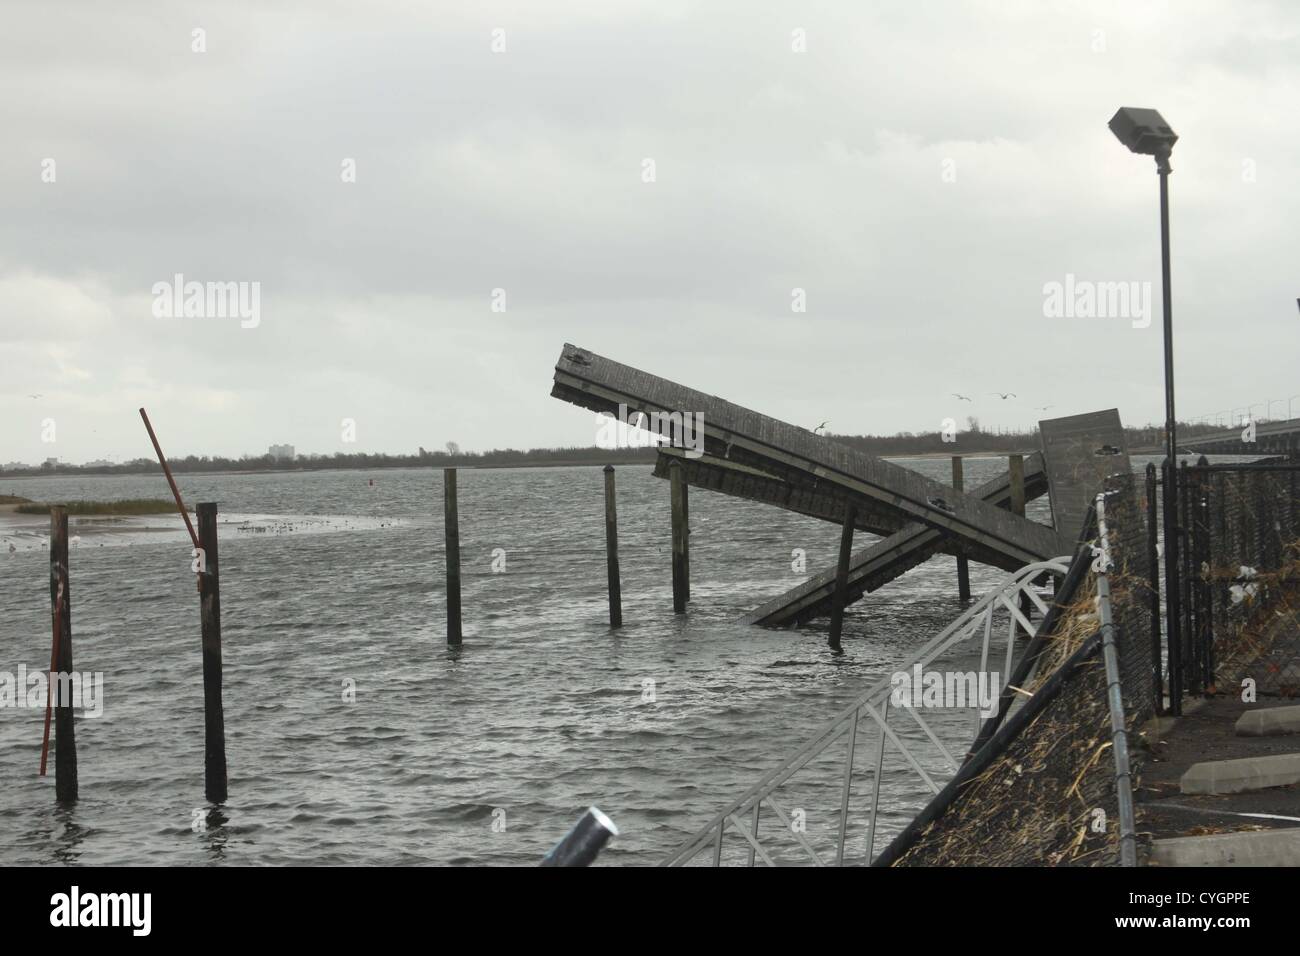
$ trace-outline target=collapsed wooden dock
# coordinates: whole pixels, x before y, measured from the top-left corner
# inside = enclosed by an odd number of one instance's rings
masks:
[[[1008,570],[1015,570],[1022,565],[1009,565],[1002,555],[980,549],[966,550],[961,543],[941,531],[918,522],[913,522],[854,554],[850,559],[846,599],[850,603],[894,580],[939,553],[968,557]],[[775,627],[801,623],[829,614],[834,596],[836,570],[831,568],[790,589],[741,618],[741,622]],[[1012,496],[1011,476],[1009,470],[973,490],[971,494],[1000,508],[1010,508]],[[1041,455],[1034,454],[1025,461],[1025,498],[1038,498],[1048,490]]]
[[[660,447],[654,474],[665,479],[676,473],[682,483],[841,524],[844,529],[840,567],[816,575],[744,616],[743,621],[772,627],[801,622],[832,612],[893,580],[940,552],[1003,569],[1014,570],[1070,552],[1079,514],[1102,477],[1130,467],[1117,411],[1111,410],[1041,422],[1044,453],[1012,457],[1012,468],[968,493],[823,436],[566,343],[555,368],[552,397],[633,423],[642,415],[692,424],[691,448],[680,440]],[[1051,494],[1054,527],[1024,518],[1024,501]],[[853,529],[879,535],[883,539],[849,556]]]
[[[889,510],[905,522],[916,520],[941,529],[973,547],[986,547],[1022,564],[1054,557],[1062,548],[1054,529],[1029,521],[900,466],[866,454],[801,428],[567,344],[556,364],[552,396],[594,411],[615,415],[620,412],[696,416],[701,423],[705,454],[758,469],[792,484],[828,489],[863,511]]]

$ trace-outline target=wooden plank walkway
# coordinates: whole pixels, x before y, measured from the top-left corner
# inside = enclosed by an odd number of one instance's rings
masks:
[[[962,547],[960,542],[941,531],[919,523],[910,523],[898,532],[855,553],[850,560],[847,600],[851,603],[895,579],[940,552],[954,553]],[[742,617],[740,622],[772,627],[801,623],[830,613],[835,585],[835,569],[831,568],[812,577]],[[1005,472],[970,493],[995,506],[1005,508],[1011,506],[1010,472]],[[1047,491],[1046,476],[1041,455],[1035,454],[1025,460],[1026,499],[1038,497]],[[1020,564],[1007,562],[1000,554],[968,549],[970,558],[1014,571]]]
[[[820,481],[853,498],[861,509],[892,509],[909,521],[917,521],[944,531],[970,545],[999,553],[1004,559],[1022,564],[1045,560],[1067,551],[1054,529],[1033,522],[909,470],[858,451],[798,427],[570,345],[565,345],[554,372],[553,396],[593,411],[617,414],[621,404],[630,412],[671,414],[677,412],[703,416],[704,451],[710,455],[752,467],[787,481]]]

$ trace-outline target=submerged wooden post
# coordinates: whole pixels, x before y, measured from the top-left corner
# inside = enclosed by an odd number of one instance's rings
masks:
[[[619,570],[617,519],[615,484],[615,468],[607,464],[604,468],[604,494],[609,614],[610,626],[614,628],[622,627],[620,568]]]
[[[684,582],[685,598],[688,603],[691,599],[690,548],[689,493],[689,483],[683,480],[681,489],[682,511],[682,522],[684,530],[683,547]]]
[[[957,573],[959,596],[959,601],[967,601],[971,598],[968,560],[965,554],[958,554],[957,559]],[[964,490],[963,460],[961,456],[952,456],[952,487],[959,492]]]
[[[59,803],[78,800],[78,780],[71,678],[73,666],[68,557],[68,517],[65,507],[52,507],[51,512],[50,565],[50,585],[53,615],[57,631],[54,641],[56,661],[52,667],[47,694],[54,705],[56,799]],[[59,675],[70,675],[62,680]]]
[[[223,803],[227,797],[227,771],[224,736],[224,718],[222,698],[222,661],[217,516],[217,503],[199,503],[196,507],[198,522],[198,535],[203,555],[199,575],[205,720],[205,795],[210,803]]]
[[[1011,454],[1008,459],[1010,478],[1010,509],[1012,513],[1023,517],[1025,513],[1026,497],[1025,489],[1024,456],[1020,454]]]
[[[687,532],[685,510],[685,484],[680,463],[674,460],[669,466],[672,527],[672,584],[674,613],[685,614],[689,586],[687,580]]]
[[[449,646],[459,646],[462,642],[461,587],[456,468],[444,468],[444,512],[447,622],[447,642]]]
[[[842,531],[835,583],[829,639],[829,646],[834,650],[841,650],[841,635],[844,609],[847,602],[847,582],[857,511],[856,506],[850,504],[847,508]]]

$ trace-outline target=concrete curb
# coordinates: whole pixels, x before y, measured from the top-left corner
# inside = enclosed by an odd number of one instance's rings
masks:
[[[1300,783],[1300,753],[1292,753],[1196,763],[1186,771],[1179,782],[1182,794],[1228,794]]]
[[[1300,827],[1163,839],[1152,842],[1150,864],[1162,866],[1300,866]]]
[[[1235,733],[1240,736],[1270,736],[1300,733],[1300,706],[1282,706],[1248,710],[1241,714],[1235,725]]]

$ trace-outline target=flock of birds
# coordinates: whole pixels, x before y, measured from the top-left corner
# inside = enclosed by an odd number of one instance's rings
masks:
[[[1014,398],[1018,397],[1016,393],[1008,392],[995,392],[988,393],[989,395],[996,396],[1005,401],[1010,398]],[[970,402],[974,401],[970,397],[959,393],[949,393],[954,397],[960,400]],[[1056,406],[1051,404],[1043,406],[1036,406],[1034,410],[1041,411],[1045,411]]]
[[[1014,392],[1001,392],[995,391],[987,394],[998,397],[1004,401],[1009,399],[1018,397]],[[830,421],[824,421],[811,430],[813,434],[821,434]],[[961,393],[949,393],[954,397],[962,401],[973,402],[973,399]],[[1041,406],[1036,406],[1035,411],[1044,412],[1056,406],[1052,404]]]

